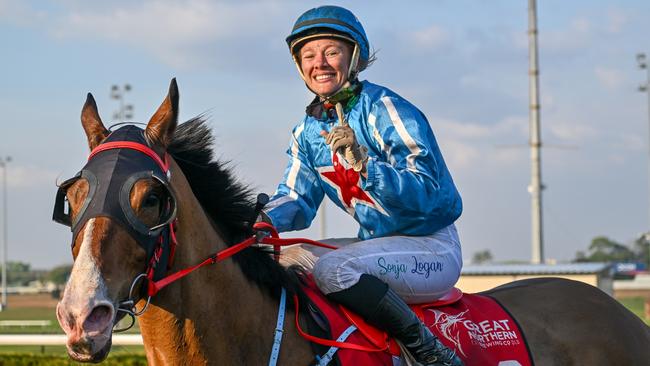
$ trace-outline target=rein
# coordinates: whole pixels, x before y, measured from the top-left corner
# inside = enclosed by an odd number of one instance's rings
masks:
[[[261,237],[254,235],[247,239],[214,254],[197,264],[178,271],[163,278],[157,281],[152,281],[147,275],[148,283],[148,298],[147,302],[164,287],[186,276],[196,270],[207,265],[215,264],[233,256],[234,255],[255,244],[262,244],[273,245],[277,260],[281,247],[298,244],[306,244],[335,250],[339,248],[325,243],[304,238],[280,238],[278,232],[271,224],[264,222],[257,222],[252,227],[259,232],[265,232],[269,234]],[[312,342],[327,346],[333,347],[332,354],[339,348],[343,348],[369,352],[379,352],[388,350],[388,343],[383,347],[367,347],[344,341],[348,334],[341,338],[336,340],[332,340],[315,337],[305,332],[301,327],[299,321],[299,302],[298,297],[294,294],[295,317],[295,321],[298,333],[304,338]],[[284,307],[285,291],[283,287],[280,308]],[[146,310],[146,306],[137,314],[140,315]],[[274,351],[276,344],[280,345],[276,338],[274,342]],[[276,327],[276,334],[283,331]],[[357,329],[349,329],[350,333]],[[278,324],[282,323],[279,316]],[[279,314],[284,312],[280,309]]]
[[[178,271],[163,278],[157,281],[149,280],[147,293],[149,297],[153,296],[166,286],[186,276],[192,272],[204,266],[217,263],[234,255],[255,244],[262,244],[273,245],[275,253],[279,253],[280,247],[298,244],[307,244],[330,249],[337,249],[337,247],[313,240],[302,238],[290,238],[286,239],[280,238],[278,232],[271,224],[263,222],[259,222],[254,224],[253,228],[260,232],[269,232],[268,236],[259,237],[255,235],[241,242],[231,246],[210,256],[203,261],[197,264]]]

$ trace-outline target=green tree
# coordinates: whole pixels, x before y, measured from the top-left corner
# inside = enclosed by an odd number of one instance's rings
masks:
[[[581,251],[577,252],[575,262],[618,262],[635,261],[637,257],[636,253],[631,249],[626,246],[604,236],[598,236],[593,239],[586,254]]]
[[[26,285],[30,282],[38,279],[39,275],[36,271],[31,271],[31,265],[23,262],[19,262],[9,261],[7,264],[7,284],[14,286],[22,286]]]
[[[642,235],[637,239],[635,241],[633,245],[633,250],[635,254],[637,261],[641,262],[646,264],[647,268],[650,268],[650,232]]]
[[[472,258],[472,263],[478,264],[482,264],[492,262],[493,258],[493,256],[489,249],[488,249],[480,251],[476,252],[475,252]]]
[[[52,269],[45,275],[44,280],[47,281],[52,282],[58,285],[64,285],[67,281],[70,275],[72,269],[72,265],[62,265],[56,267]]]

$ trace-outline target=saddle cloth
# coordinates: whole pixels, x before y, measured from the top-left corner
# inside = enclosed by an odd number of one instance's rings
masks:
[[[437,303],[410,305],[414,311],[440,340],[443,344],[454,350],[467,366],[532,366],[533,364],[525,338],[517,323],[495,299],[487,296],[472,294],[463,294],[456,288],[452,293]],[[339,347],[329,365],[348,366],[407,366],[407,362],[401,357],[399,345],[382,331],[367,324],[359,317],[343,307],[328,300],[317,288],[311,277],[306,277],[303,289],[310,300],[309,309],[312,317],[308,327],[310,334],[335,340],[353,325],[357,328],[346,338],[344,342],[379,350],[375,352],[367,352]],[[330,348],[314,345],[314,349],[322,355]]]

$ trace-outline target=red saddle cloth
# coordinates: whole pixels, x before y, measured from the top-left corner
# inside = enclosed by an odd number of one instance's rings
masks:
[[[435,303],[414,305],[410,306],[440,340],[444,344],[454,350],[467,366],[533,366],[524,336],[516,322],[495,299],[486,296],[471,294],[464,294],[455,288],[450,294]],[[392,366],[399,365],[399,346],[382,331],[367,324],[358,316],[339,305],[330,302],[317,288],[310,278],[303,289],[312,302],[328,320],[331,335],[334,340],[353,324],[357,329],[344,342],[377,350],[374,352],[366,352],[340,347],[335,355],[340,366],[362,366],[381,365]]]

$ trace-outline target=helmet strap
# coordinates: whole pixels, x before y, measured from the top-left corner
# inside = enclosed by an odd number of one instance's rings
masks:
[[[306,79],[301,67],[300,62],[298,58],[299,57],[294,54],[292,54],[292,58],[297,69],[300,75],[303,80],[306,84]]]
[[[357,74],[358,74],[358,69],[357,71],[358,65],[360,52],[360,48],[356,42],[355,41],[353,52],[351,57],[350,64],[348,70],[348,80],[352,80],[355,79]]]

